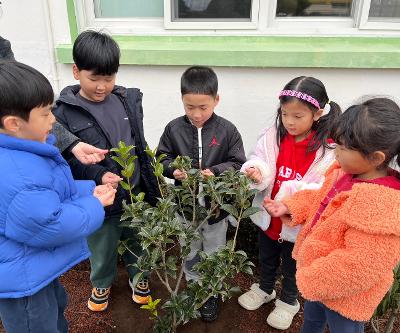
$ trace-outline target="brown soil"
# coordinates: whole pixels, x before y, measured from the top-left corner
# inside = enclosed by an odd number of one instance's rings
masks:
[[[112,296],[109,309],[105,313],[95,314],[89,311],[86,306],[87,299],[90,289],[88,263],[83,263],[60,278],[69,293],[69,306],[66,312],[66,316],[70,324],[70,333],[104,333],[108,332],[131,333],[152,333],[152,323],[148,318],[148,313],[131,301],[131,291],[129,287],[127,273],[123,267],[119,267],[119,273],[118,280],[112,288]],[[240,307],[237,301],[237,297],[234,297],[221,305],[219,317],[215,322],[207,323],[200,320],[195,320],[181,327],[178,333],[217,333],[221,332],[244,333],[274,333],[283,332],[270,328],[266,322],[266,318],[273,308],[273,304],[268,304],[255,311],[248,311]],[[167,295],[163,287],[155,277],[151,279],[152,294],[154,299],[159,298],[164,299]],[[238,275],[236,279],[238,285],[244,290],[248,289],[255,279],[244,275]],[[290,329],[284,332],[291,333],[296,333],[300,332],[303,308],[301,308]],[[394,330],[393,333],[400,333],[400,317]],[[373,333],[368,324],[365,333]],[[279,289],[279,282],[277,288]]]
[[[62,276],[61,281],[66,288],[69,296],[69,303],[66,313],[71,333],[107,333],[111,332],[126,333],[152,333],[152,323],[148,318],[148,313],[131,302],[131,291],[129,287],[127,274],[123,267],[119,267],[118,281],[113,285],[109,309],[103,313],[94,313],[87,309],[86,304],[91,287],[89,280],[89,263],[84,262]],[[265,320],[273,307],[271,303],[255,311],[248,311],[240,307],[237,302],[237,296],[230,300],[221,304],[219,317],[215,322],[205,323],[200,320],[195,320],[181,327],[178,333],[218,333],[222,332],[243,333],[275,333],[282,332],[269,327]],[[151,283],[153,298],[159,298],[163,299],[167,296],[162,285],[155,278],[151,278]],[[254,279],[240,274],[236,279],[238,285],[244,290],[250,286]],[[300,331],[302,320],[302,307],[290,329],[284,332],[296,333]],[[400,333],[400,318],[398,318],[393,333]],[[368,324],[365,333],[373,333]],[[0,326],[0,332],[4,332]]]

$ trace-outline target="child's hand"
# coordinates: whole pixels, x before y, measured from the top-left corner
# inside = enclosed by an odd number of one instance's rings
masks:
[[[173,175],[176,180],[181,180],[179,181],[186,179],[187,177],[187,176],[186,172],[178,169],[175,169],[173,173]]]
[[[267,197],[265,197],[263,202],[263,206],[272,217],[280,217],[286,214],[290,214],[287,206],[281,202],[273,200]]]
[[[111,172],[106,172],[102,177],[102,183],[103,185],[110,184],[113,188],[117,188],[120,181],[121,181],[124,179],[119,176]]]
[[[117,190],[113,188],[111,184],[106,184],[108,185],[102,185],[96,186],[96,187],[93,194],[101,203],[103,207],[109,206],[109,205],[113,204],[115,196],[116,191]]]
[[[74,146],[71,151],[80,162],[84,164],[95,164],[103,160],[108,152],[108,150],[102,149],[97,148],[91,145],[87,144],[83,142],[80,142]]]
[[[214,173],[209,169],[205,169],[201,171],[202,175],[205,177],[215,176],[214,175]]]
[[[256,167],[250,167],[245,169],[245,173],[248,178],[252,180],[255,184],[259,184],[262,180],[262,176],[260,170]]]
[[[110,187],[112,188],[113,187],[109,184],[105,185],[100,185],[96,186],[94,190],[93,195],[98,196],[102,195],[109,191]]]

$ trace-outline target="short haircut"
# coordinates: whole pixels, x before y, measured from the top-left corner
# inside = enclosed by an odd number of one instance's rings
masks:
[[[0,61],[0,119],[6,116],[17,116],[28,121],[31,110],[37,107],[51,105],[54,100],[54,93],[51,85],[45,76],[35,69],[27,65],[13,61]],[[4,127],[1,122],[0,127]]]
[[[181,78],[181,95],[190,94],[197,94],[208,95],[216,97],[218,92],[218,80],[215,72],[211,68],[203,66],[192,66],[185,70]]]
[[[120,50],[118,44],[108,35],[104,33],[90,30],[81,33],[74,42],[73,49],[73,60],[79,70],[93,71],[93,74],[98,75],[112,75],[118,72],[120,56]]]

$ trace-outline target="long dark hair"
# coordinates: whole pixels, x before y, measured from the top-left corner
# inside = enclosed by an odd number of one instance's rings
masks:
[[[321,109],[324,109],[329,102],[330,109],[329,113],[322,116],[319,120],[314,122],[311,129],[315,131],[315,135],[308,145],[307,151],[310,152],[318,150],[322,145],[323,149],[323,157],[326,148],[333,148],[329,145],[328,140],[332,135],[336,129],[341,112],[340,106],[336,103],[329,100],[325,87],[321,81],[313,77],[300,76],[295,78],[285,85],[284,90],[291,90],[303,93],[308,95],[315,99],[319,104]],[[277,138],[278,147],[283,139],[288,133],[282,122],[282,118],[281,105],[282,105],[295,99],[306,106],[314,113],[318,111],[319,109],[309,101],[293,96],[280,96],[280,105],[278,109],[276,118]]]
[[[333,138],[337,143],[343,145],[348,148],[358,151],[366,157],[369,157],[372,152],[381,151],[385,153],[386,159],[383,164],[383,167],[388,166],[390,162],[396,158],[396,162],[400,167],[400,137],[399,133],[400,127],[400,108],[393,100],[386,98],[373,98],[360,104],[349,107],[340,118],[338,128]]]

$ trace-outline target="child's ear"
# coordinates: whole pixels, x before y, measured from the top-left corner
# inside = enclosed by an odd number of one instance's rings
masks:
[[[323,109],[320,109],[314,113],[313,121],[314,119],[314,121],[318,121],[321,117],[324,111]]]
[[[73,64],[72,69],[74,78],[76,79],[74,80],[79,80],[79,70],[77,66],[75,65],[77,64]]]
[[[371,152],[369,159],[373,164],[376,167],[378,167],[384,163],[386,159],[386,155],[384,152],[380,151],[376,151],[372,153]]]
[[[215,97],[215,102],[216,102],[215,106],[217,106],[220,100],[220,97],[218,93]]]
[[[5,116],[2,120],[3,127],[6,131],[14,133],[18,132],[18,131],[20,127],[20,120],[18,117],[14,116]]]

